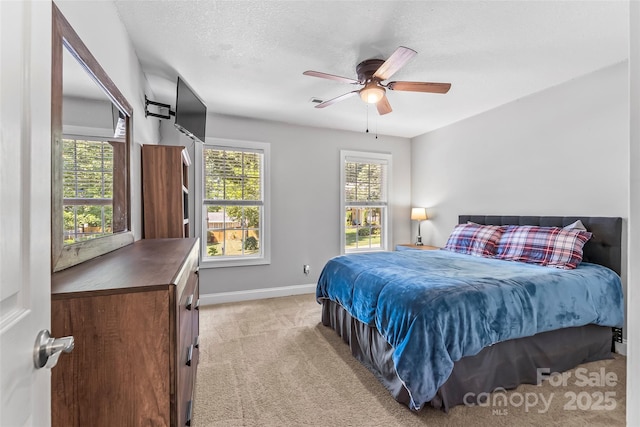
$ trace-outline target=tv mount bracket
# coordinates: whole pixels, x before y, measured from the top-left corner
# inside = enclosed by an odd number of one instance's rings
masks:
[[[175,116],[175,112],[171,110],[171,106],[168,104],[161,103],[154,101],[148,99],[145,94],[145,117],[149,116],[156,117],[163,119],[170,119],[171,116]],[[168,110],[168,114],[161,114],[150,112],[148,108],[149,105],[157,106],[161,109],[165,109]]]

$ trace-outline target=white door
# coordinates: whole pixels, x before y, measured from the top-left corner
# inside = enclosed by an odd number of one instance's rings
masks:
[[[50,426],[51,398],[50,370],[34,368],[33,350],[37,334],[41,329],[50,329],[50,251],[51,244],[50,209],[51,161],[50,157],[51,51],[51,1],[15,1],[0,0],[0,265],[0,426]]]

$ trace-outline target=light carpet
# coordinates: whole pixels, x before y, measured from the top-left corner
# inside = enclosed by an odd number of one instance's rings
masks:
[[[200,359],[197,374],[194,423],[197,427],[220,426],[491,426],[625,426],[626,358],[617,355],[614,359],[585,364],[569,372],[564,386],[557,376],[556,382],[546,381],[541,385],[523,385],[506,393],[506,406],[494,405],[483,407],[456,406],[447,413],[428,407],[417,413],[398,403],[367,369],[352,357],[349,348],[335,332],[321,324],[321,307],[311,294],[200,307]]]

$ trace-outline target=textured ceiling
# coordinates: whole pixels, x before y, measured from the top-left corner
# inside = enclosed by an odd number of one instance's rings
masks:
[[[175,105],[176,76],[181,76],[205,102],[210,112],[362,132],[368,127],[380,134],[413,137],[624,60],[628,57],[628,1],[236,1],[144,1],[114,0],[117,10],[129,34],[157,101]],[[323,109],[313,109],[312,98],[329,99],[354,89],[352,85],[302,75],[309,69],[356,79],[355,66],[368,57],[385,59],[400,45],[415,49],[419,54],[393,76],[392,80],[450,82],[453,86],[447,95],[388,91],[388,98],[394,112],[381,117],[356,96]]]

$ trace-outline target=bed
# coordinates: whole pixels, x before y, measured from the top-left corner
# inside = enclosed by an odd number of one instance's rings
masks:
[[[594,217],[476,216],[460,215],[459,224],[514,226],[566,227],[580,220],[591,235],[584,245],[577,268],[563,269],[465,254],[444,250],[428,251],[414,250],[346,255],[329,260],[320,274],[315,297],[322,306],[322,323],[336,331],[350,347],[353,355],[376,376],[396,400],[417,411],[428,405],[447,411],[455,405],[479,403],[497,388],[512,389],[523,383],[536,384],[541,372],[562,372],[586,362],[611,358],[612,327],[621,327],[623,320],[623,298],[620,278],[622,218]]]

